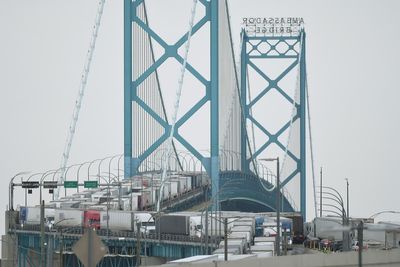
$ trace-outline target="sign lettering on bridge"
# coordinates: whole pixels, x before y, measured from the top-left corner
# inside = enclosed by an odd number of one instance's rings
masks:
[[[248,36],[294,36],[299,35],[301,30],[304,25],[304,19],[299,17],[274,17],[247,17],[242,19],[242,24]]]

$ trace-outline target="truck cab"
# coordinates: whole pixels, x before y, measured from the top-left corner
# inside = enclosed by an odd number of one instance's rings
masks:
[[[91,227],[96,229],[100,229],[100,211],[94,210],[86,210],[84,213],[84,220],[83,224],[85,228],[87,228]]]

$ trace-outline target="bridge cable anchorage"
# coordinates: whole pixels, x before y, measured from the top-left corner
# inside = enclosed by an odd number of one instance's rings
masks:
[[[183,63],[181,69],[181,74],[179,78],[177,91],[176,92],[176,97],[174,107],[174,111],[172,119],[170,133],[167,142],[167,151],[166,156],[163,161],[161,181],[157,202],[157,212],[161,211],[160,210],[160,202],[162,198],[165,183],[165,179],[167,171],[169,156],[171,152],[172,141],[173,141],[175,130],[175,126],[179,109],[182,90],[184,77],[185,74],[188,55],[190,48],[190,44],[192,33],[196,11],[197,4],[198,0],[193,0],[193,4],[191,12],[191,17],[189,23],[189,28],[187,40],[185,46],[185,51]]]
[[[98,7],[94,26],[93,26],[91,39],[88,50],[83,71],[81,76],[81,80],[77,98],[75,104],[66,142],[63,154],[62,153],[61,170],[61,175],[59,178],[58,183],[62,183],[64,180],[65,171],[68,161],[77,123],[79,118],[79,115],[87,83],[88,76],[94,52],[99,29],[104,8],[105,0],[100,0],[98,3]],[[58,187],[55,193],[55,198],[58,198],[59,194],[59,189]]]
[[[313,181],[313,187],[315,211],[315,217],[317,217],[318,213],[317,203],[317,199],[316,190],[317,192],[316,185],[315,171],[314,162],[314,153],[312,140],[311,119],[310,110],[310,106],[308,86],[308,78],[306,73],[305,85],[306,97],[307,101],[306,102],[308,118],[309,137],[310,139],[310,147],[311,165]]]

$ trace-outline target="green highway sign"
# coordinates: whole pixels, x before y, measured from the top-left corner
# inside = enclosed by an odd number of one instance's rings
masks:
[[[84,181],[84,188],[97,188],[98,186],[98,181]]]
[[[76,181],[64,181],[64,188],[77,188],[78,186],[78,182]]]

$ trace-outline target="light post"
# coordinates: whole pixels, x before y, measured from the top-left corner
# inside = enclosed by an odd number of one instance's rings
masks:
[[[102,164],[104,160],[109,159],[110,159],[110,161],[116,156],[107,156],[109,157],[102,158],[99,163],[98,167],[98,171],[97,176],[98,174],[98,180],[100,184],[100,178],[101,164]]]
[[[322,213],[322,206],[326,206],[336,208],[340,212],[336,212],[332,210],[324,210],[333,213],[341,217],[342,219],[342,226],[349,225],[349,217],[344,207],[344,202],[342,197],[340,193],[335,189],[331,187],[325,186],[321,186],[321,188],[325,189],[330,190],[330,192],[324,191],[319,192],[321,196],[321,200],[322,199],[325,199],[330,200],[338,204],[339,204],[340,208],[337,207],[337,206],[325,203],[321,206],[321,215]],[[343,251],[349,251],[350,249],[350,239],[349,232],[347,231],[343,231]]]
[[[118,209],[121,210],[122,210],[121,205],[121,183],[119,179],[119,176],[116,175],[110,172],[104,174],[108,174],[109,178],[109,183],[111,180],[111,175],[113,176],[113,180],[117,179],[118,187]]]
[[[77,183],[79,184],[80,170],[84,165],[89,163],[91,162],[84,162],[83,164],[82,162],[78,168],[77,173],[76,171],[77,176],[76,179],[77,179]],[[79,186],[77,188],[77,192],[79,192]]]
[[[39,175],[43,175],[43,173],[34,173],[36,174],[32,174],[32,175],[28,177],[27,181],[28,181],[33,177]],[[25,187],[25,207],[27,207],[27,190]]]
[[[40,190],[40,205],[42,202],[42,192],[43,182],[44,180],[48,175],[57,173],[58,169],[54,170],[51,170],[44,172],[41,178],[40,179],[40,184],[39,182]]]
[[[387,210],[385,211],[378,212],[368,217],[370,219],[374,219],[378,216],[382,214],[400,214],[400,211]]]
[[[79,166],[80,169],[81,165],[86,164],[84,163],[79,163],[81,164],[76,164],[68,166],[63,174],[64,178],[64,181],[68,180],[67,179],[67,175],[69,170],[73,167]],[[64,197],[66,197],[66,193],[67,189],[68,188],[64,187]],[[77,187],[77,191],[79,191],[79,187]]]
[[[348,178],[345,178],[346,182],[347,190],[347,220],[349,221],[350,216],[349,215],[349,183]]]
[[[99,179],[99,180],[101,179],[106,182],[107,186],[107,207],[106,211],[107,215],[106,214],[107,218],[107,240],[109,240],[109,214],[110,198],[110,181],[107,182],[107,178],[106,180],[102,175],[101,177],[99,173],[97,176]]]
[[[276,246],[276,255],[279,256],[280,256],[280,235],[281,237],[280,228],[280,206],[281,206],[280,202],[281,198],[280,193],[280,168],[279,157],[275,158],[269,158],[261,159],[259,160],[266,161],[275,161],[277,162],[276,179],[276,210],[277,220],[276,218],[277,226]]]
[[[13,206],[14,200],[14,184],[13,182],[15,178],[21,175],[24,175],[29,173],[31,172],[19,172],[11,178],[9,185],[9,210],[12,211],[14,210]]]

